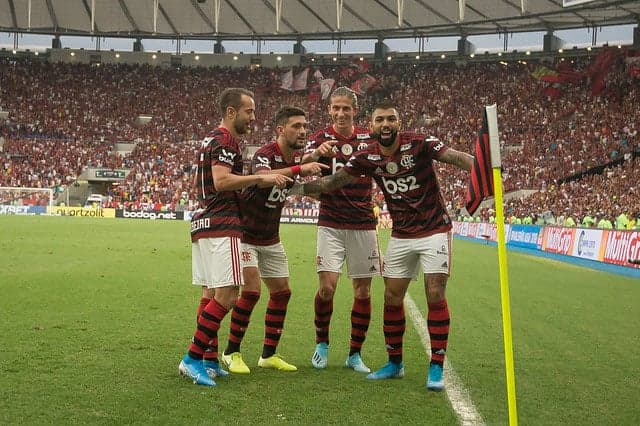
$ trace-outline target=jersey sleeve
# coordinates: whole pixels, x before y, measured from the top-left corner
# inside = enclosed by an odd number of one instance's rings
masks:
[[[254,154],[252,164],[253,173],[257,173],[263,171],[271,171],[272,169],[273,157],[267,153],[261,150],[259,150]]]
[[[358,154],[351,156],[343,168],[347,173],[353,176],[359,177],[366,176],[370,176],[369,170],[370,163],[367,161],[366,156],[359,152]]]
[[[427,154],[430,158],[439,159],[441,155],[445,153],[449,148],[441,141],[439,139],[432,136],[428,136],[424,138],[422,143],[422,147],[421,151]]]
[[[221,141],[214,139],[211,144],[211,162],[212,166],[223,166],[232,169],[234,166],[235,160],[240,154],[237,147],[231,144],[225,139]]]
[[[314,133],[310,138],[305,147],[304,151],[304,155],[310,154],[318,147],[320,143],[318,141],[320,134],[318,133]]]

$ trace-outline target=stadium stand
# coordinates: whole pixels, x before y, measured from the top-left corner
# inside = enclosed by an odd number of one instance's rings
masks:
[[[216,94],[226,86],[244,86],[256,91],[258,111],[253,131],[243,143],[260,146],[273,138],[271,118],[281,104],[293,104],[309,110],[311,129],[326,126],[327,116],[322,104],[305,91],[291,93],[280,89],[279,71],[265,68],[247,69],[70,64],[0,58],[0,74],[4,76],[0,96],[10,117],[0,127],[0,136],[6,141],[1,148],[0,186],[60,187],[70,184],[88,167],[131,169],[124,182],[108,188],[108,206],[165,209],[191,209],[194,205],[191,188],[194,154],[199,139],[218,124],[215,106]],[[640,80],[626,72],[623,59],[613,63],[604,91],[594,94],[586,75],[595,58],[566,58],[571,72],[583,76],[575,81],[565,81],[551,85],[537,77],[541,68],[561,66],[534,61],[421,64],[379,64],[367,71],[377,81],[362,99],[362,110],[358,118],[359,124],[367,125],[366,113],[376,100],[386,97],[400,100],[405,129],[435,135],[456,149],[471,152],[482,106],[497,102],[503,150],[504,187],[507,192],[525,189],[539,191],[530,197],[509,201],[510,214],[522,217],[552,210],[557,216],[569,214],[578,219],[585,214],[615,217],[620,209],[632,210],[640,206],[640,196],[631,183],[638,181],[638,166],[640,114]],[[439,169],[444,195],[453,214],[463,205],[468,176],[442,164]],[[336,85],[353,84],[353,76],[342,66],[318,66],[324,77],[336,78]],[[131,154],[121,155],[113,149],[116,142],[136,142]],[[135,125],[139,114],[153,117],[145,126]],[[295,199],[290,204],[313,205],[313,201]],[[617,160],[624,163],[616,168],[601,167]],[[587,174],[590,170],[600,167],[599,174]]]

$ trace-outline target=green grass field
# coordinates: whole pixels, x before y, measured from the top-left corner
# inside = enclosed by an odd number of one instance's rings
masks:
[[[266,293],[256,308],[242,350],[252,374],[219,379],[215,389],[196,386],[177,374],[177,362],[185,352],[194,329],[199,289],[190,285],[190,248],[187,223],[122,220],[84,220],[79,218],[0,216],[0,424],[116,424],[143,423],[166,424],[460,424],[445,393],[426,392],[427,355],[409,318],[405,340],[405,379],[372,383],[342,366],[348,349],[349,319],[352,295],[349,282],[343,278],[339,284],[332,323],[329,368],[319,372],[309,365],[314,346],[313,299],[317,286],[315,270],[315,227],[302,225],[283,226],[282,237],[290,259],[293,294],[279,353],[300,368],[296,374],[257,369],[257,360],[261,350]],[[640,425],[640,356],[640,281],[516,253],[508,253],[519,422],[523,425]],[[454,267],[447,292],[453,319],[447,357],[486,424],[499,425],[508,423],[496,248],[457,240],[454,244]],[[374,369],[387,361],[382,334],[382,279],[374,280],[372,324],[362,357]],[[409,294],[424,313],[425,301],[422,283],[412,283]],[[221,350],[227,344],[228,316],[220,332]],[[383,248],[389,233],[381,234]]]

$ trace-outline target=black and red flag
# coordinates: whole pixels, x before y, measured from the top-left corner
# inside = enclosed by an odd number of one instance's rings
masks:
[[[484,198],[491,196],[494,192],[492,170],[488,124],[486,108],[483,108],[483,116],[482,125],[478,132],[475,144],[475,157],[473,166],[471,170],[471,184],[467,190],[466,199],[466,209],[470,215],[473,215]]]

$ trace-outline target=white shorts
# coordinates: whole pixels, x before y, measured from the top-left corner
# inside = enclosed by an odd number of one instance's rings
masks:
[[[350,278],[360,278],[371,277],[380,275],[381,269],[381,259],[375,230],[348,230],[336,229],[322,226],[318,226],[317,237],[317,272],[332,272],[341,273],[345,258],[347,262],[347,273]]]
[[[451,232],[443,232],[426,237],[411,239],[390,238],[384,260],[383,276],[391,278],[407,278],[416,279],[421,266],[424,273],[443,273],[449,275],[451,266]]]
[[[242,243],[242,251],[243,267],[257,267],[262,278],[289,278],[288,260],[282,243],[279,243],[267,246],[261,246],[244,243]]]
[[[192,282],[194,285],[205,286],[209,288],[213,288],[243,285],[242,276],[242,262],[240,254],[240,239],[236,237],[223,237],[219,238],[202,238],[192,243]]]

